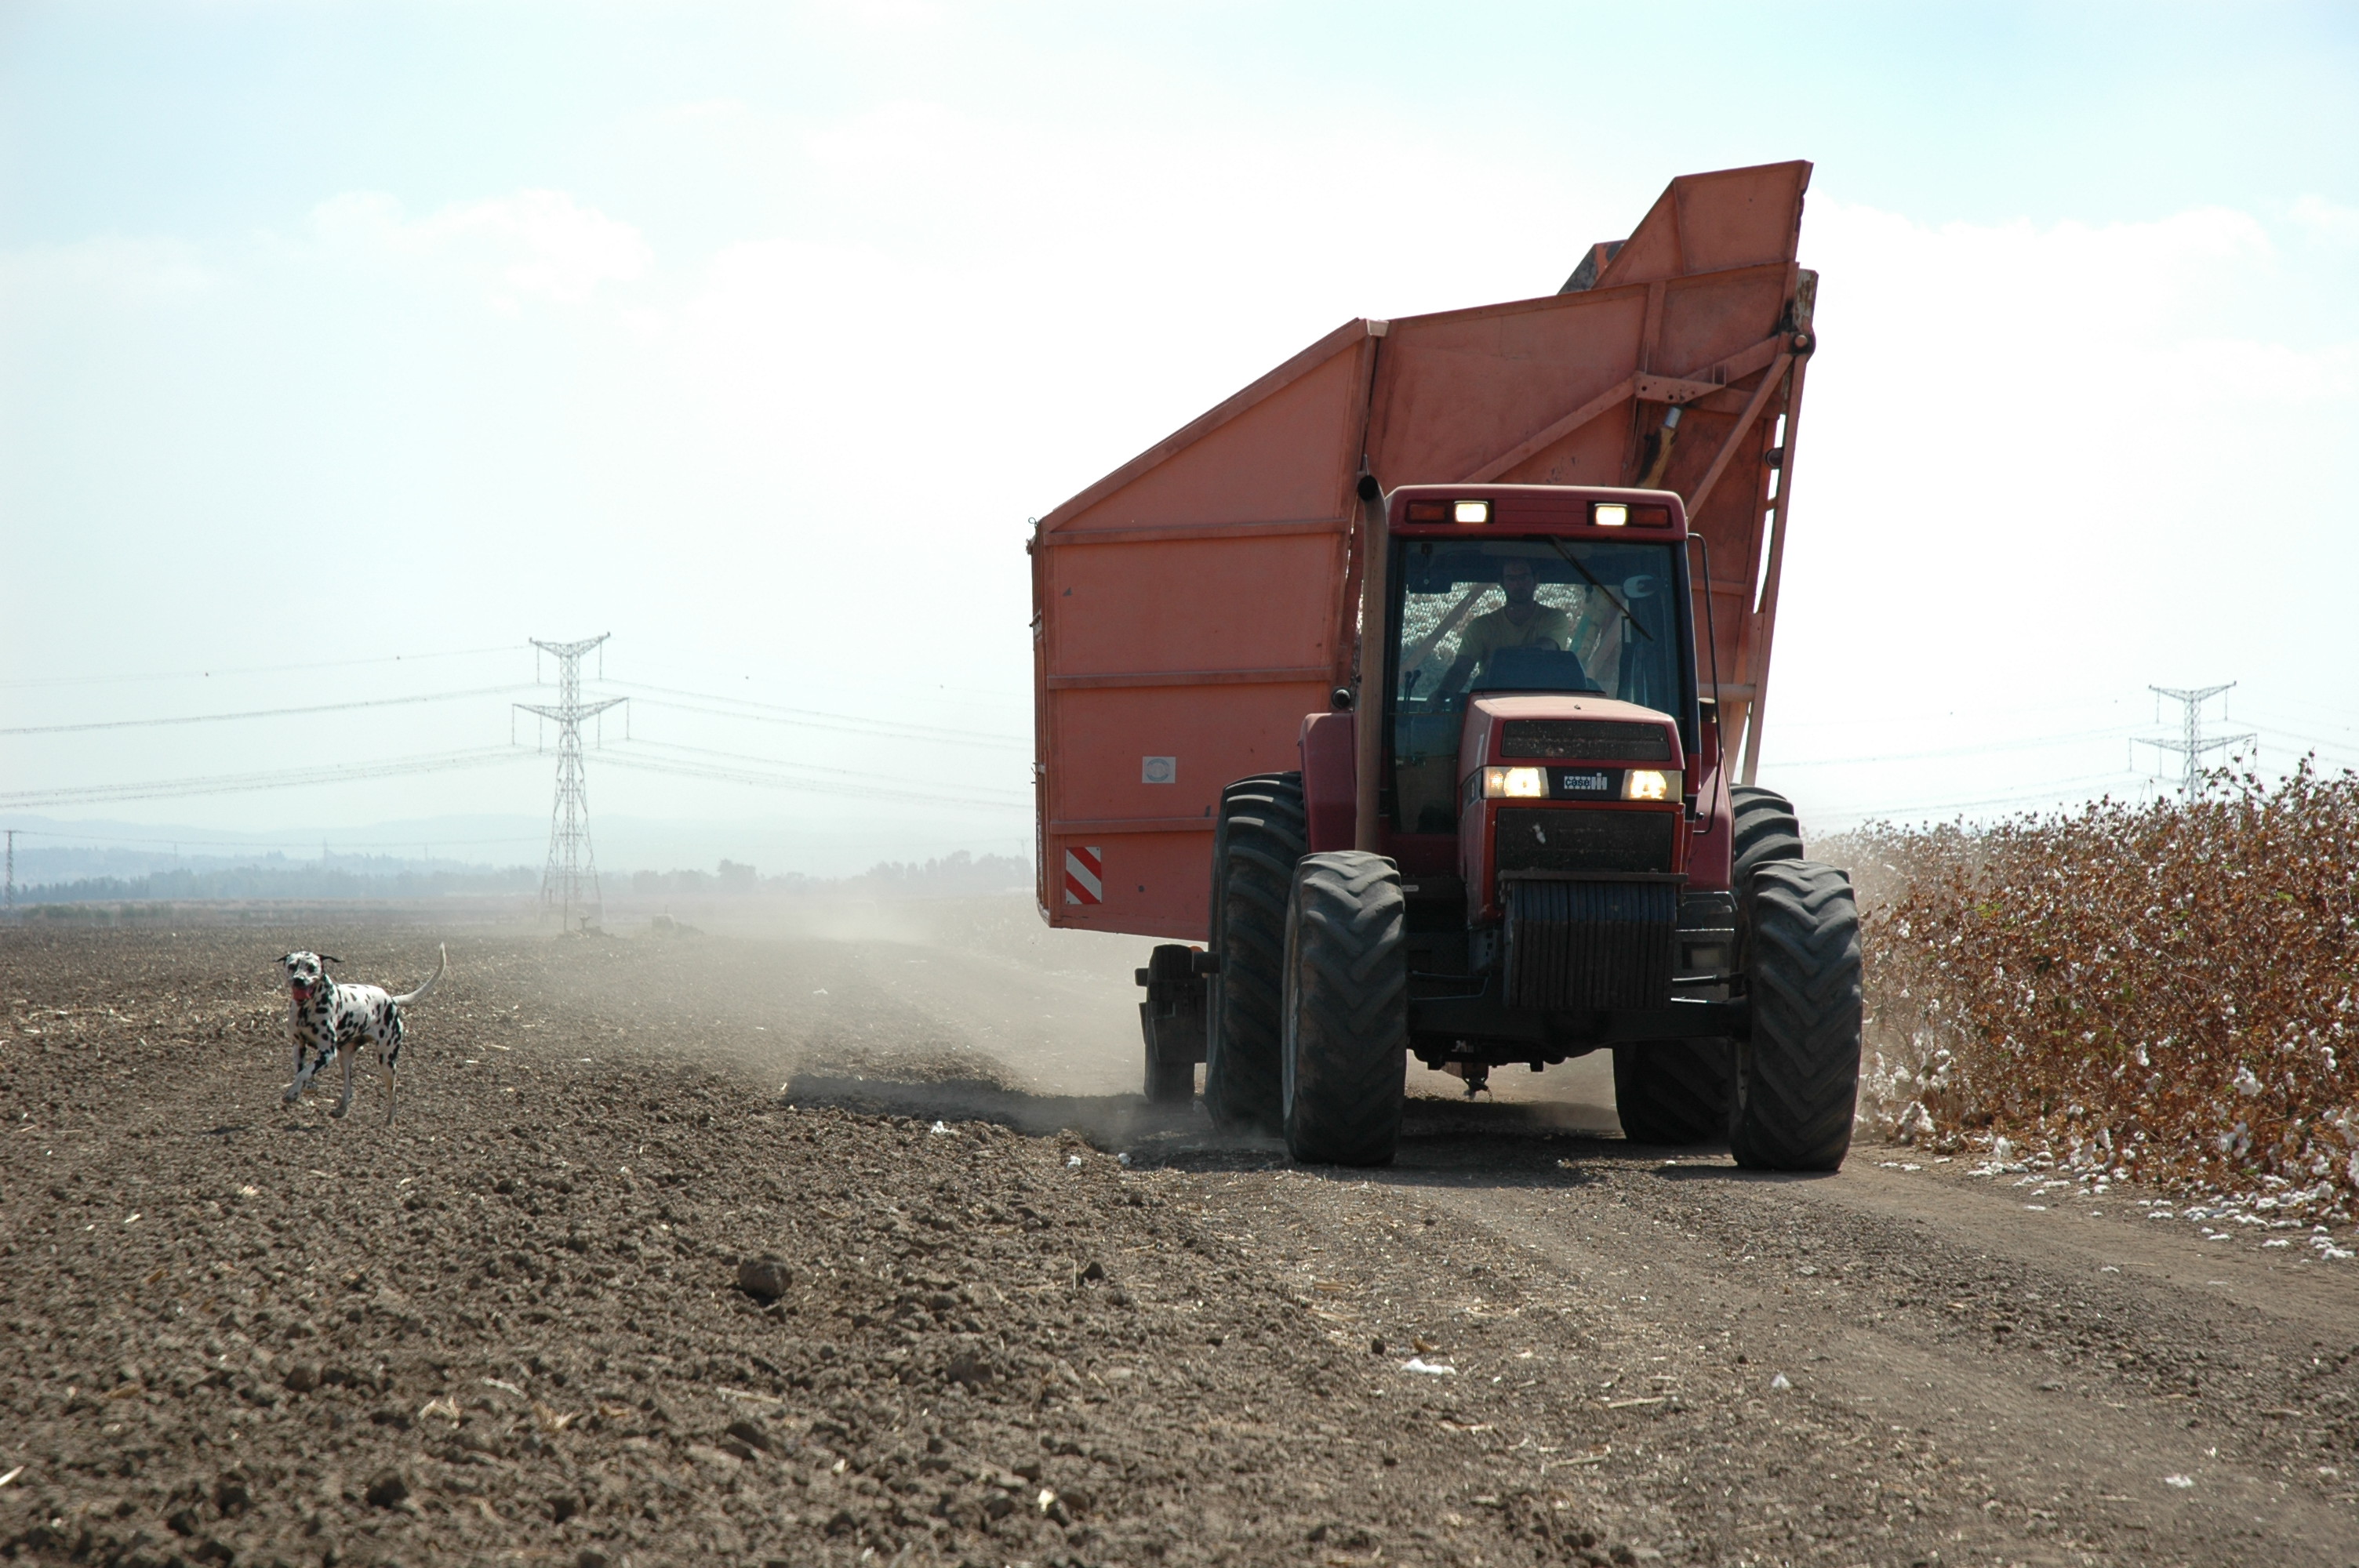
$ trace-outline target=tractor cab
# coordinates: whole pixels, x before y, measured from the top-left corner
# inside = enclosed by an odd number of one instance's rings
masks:
[[[1469,914],[1480,925],[1499,918],[1499,873],[1593,867],[1621,873],[1685,874],[1690,855],[1681,819],[1697,803],[1705,780],[1688,762],[1702,754],[1683,518],[1675,495],[1526,487],[1441,492],[1415,487],[1390,497],[1386,580],[1381,815],[1386,837],[1420,870],[1451,871],[1469,892]]]

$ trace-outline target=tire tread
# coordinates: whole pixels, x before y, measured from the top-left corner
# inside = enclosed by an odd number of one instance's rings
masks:
[[[1216,822],[1212,883],[1212,947],[1220,961],[1208,993],[1205,1107],[1215,1123],[1225,1130],[1275,1130],[1279,1123],[1282,979],[1287,901],[1296,864],[1307,850],[1307,816],[1299,773],[1278,773],[1239,779],[1223,789]]]
[[[1736,1052],[1736,1091],[1729,1122],[1731,1149],[1742,1167],[1785,1171],[1832,1171],[1839,1168],[1850,1146],[1856,1108],[1863,1019],[1859,925],[1854,892],[1842,871],[1812,862],[1780,860],[1757,867],[1745,897],[1744,968],[1750,1003],[1750,1032]]]
[[[1285,962],[1287,1083],[1283,1101],[1283,1129],[1290,1155],[1299,1162],[1360,1166],[1389,1164],[1397,1152],[1405,1106],[1408,971],[1403,941],[1407,907],[1397,867],[1392,860],[1363,850],[1308,854],[1297,868],[1290,893]]]

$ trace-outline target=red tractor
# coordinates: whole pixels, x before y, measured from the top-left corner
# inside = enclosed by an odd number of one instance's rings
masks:
[[[1753,784],[1816,277],[1793,264],[1808,165],[1786,164],[1677,180],[1629,241],[1594,246],[1558,296],[1467,312],[1348,326],[1045,518],[1034,538],[1044,911],[1052,923],[1174,936],[1140,973],[1149,1098],[1184,1101],[1202,1060],[1206,1107],[1220,1125],[1278,1130],[1299,1161],[1372,1165],[1395,1154],[1410,1054],[1478,1089],[1495,1068],[1613,1050],[1619,1119],[1633,1140],[1674,1144],[1726,1138],[1743,1165],[1832,1170],[1848,1152],[1861,1053],[1860,955],[1854,902],[1844,872],[1807,861],[1791,806]],[[1731,785],[1723,736],[1745,735],[1746,783]]]

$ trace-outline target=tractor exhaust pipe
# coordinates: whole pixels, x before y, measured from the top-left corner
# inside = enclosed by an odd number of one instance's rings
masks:
[[[1354,849],[1378,852],[1379,778],[1383,751],[1381,729],[1387,651],[1384,636],[1388,594],[1387,504],[1382,489],[1374,475],[1364,470],[1356,483],[1362,520],[1361,535],[1364,552],[1360,611],[1359,668],[1353,719],[1355,745],[1355,785]]]

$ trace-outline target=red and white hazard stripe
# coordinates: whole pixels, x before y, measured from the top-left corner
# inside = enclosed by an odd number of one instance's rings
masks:
[[[1064,882],[1065,901],[1068,905],[1100,904],[1103,901],[1103,862],[1101,847],[1068,847],[1064,858]]]

